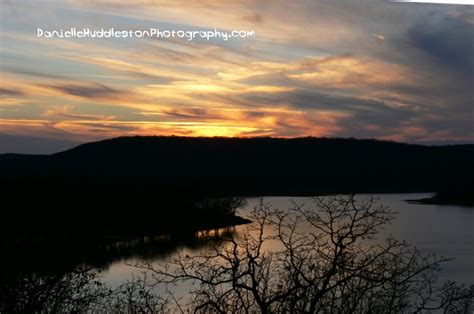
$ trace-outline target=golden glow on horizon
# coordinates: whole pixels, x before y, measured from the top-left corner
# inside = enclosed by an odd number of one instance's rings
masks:
[[[362,1],[345,3],[319,1],[300,3],[281,0],[263,1],[257,5],[252,0],[232,1],[201,0],[196,2],[155,0],[151,1],[115,0],[85,1],[69,0],[66,7],[60,0],[52,0],[41,4],[30,2],[7,3],[1,16],[7,27],[0,32],[2,62],[0,66],[0,132],[7,133],[87,140],[122,135],[151,134],[201,136],[348,136],[421,141],[433,139],[435,135],[444,140],[474,139],[474,133],[465,127],[470,123],[466,110],[472,101],[472,88],[468,87],[460,60],[435,60],[449,54],[433,55],[420,42],[417,47],[410,33],[424,28],[413,28],[418,16],[426,17],[426,7],[420,7],[408,14],[399,6]],[[139,39],[134,40],[44,39],[29,31],[41,23],[49,27],[73,24],[86,24],[93,28],[108,27],[125,28],[154,26],[192,28],[244,29],[255,30],[256,38],[231,42]],[[435,15],[463,25],[473,25],[470,18],[452,9],[440,10]],[[19,24],[13,13],[21,9],[25,11],[24,24]],[[447,46],[463,55],[455,44]],[[434,25],[443,26],[439,18]]]
[[[337,109],[311,110],[309,104],[306,110],[294,108],[279,97],[297,90],[294,86],[285,86],[261,84],[256,85],[244,83],[241,78],[277,75],[307,84],[341,89],[365,86],[381,87],[399,80],[401,76],[413,77],[405,67],[346,56],[304,58],[291,63],[265,62],[252,62],[224,68],[218,63],[211,66],[216,72],[205,77],[177,69],[171,70],[144,64],[137,60],[124,61],[102,57],[68,55],[65,59],[100,67],[107,71],[126,73],[131,81],[135,77],[167,77],[170,81],[164,84],[116,85],[112,88],[103,83],[87,82],[50,77],[40,82],[7,74],[11,79],[8,88],[22,91],[20,98],[4,97],[0,109],[8,105],[22,106],[29,100],[41,107],[47,107],[39,117],[47,120],[36,120],[33,124],[25,123],[27,119],[0,120],[0,131],[10,133],[17,129],[43,126],[49,128],[48,132],[65,132],[86,138],[97,137],[111,137],[126,134],[134,135],[138,134],[204,136],[331,136],[342,130],[341,122],[350,118],[351,114]],[[273,105],[243,100],[255,96],[276,100]],[[84,113],[82,109],[100,106],[112,114]],[[119,107],[130,110],[129,117],[112,113]],[[404,103],[392,101],[386,105],[398,106]],[[152,117],[153,121],[143,120],[139,117]],[[376,130],[373,126],[367,125],[366,130]],[[391,75],[382,75],[387,70]],[[191,108],[190,104],[200,104]]]

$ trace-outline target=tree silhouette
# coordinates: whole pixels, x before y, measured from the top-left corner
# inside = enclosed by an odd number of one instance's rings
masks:
[[[422,254],[414,247],[390,237],[383,242],[380,238],[380,230],[392,221],[395,213],[376,203],[374,199],[357,199],[353,196],[314,198],[311,207],[296,204],[289,210],[284,211],[273,208],[262,200],[249,215],[252,221],[243,232],[221,233],[218,242],[211,235],[207,250],[199,250],[199,255],[179,255],[166,262],[145,261],[136,266],[145,270],[144,275],[116,286],[107,285],[100,281],[100,272],[90,268],[79,268],[74,271],[42,274],[31,273],[18,276],[15,284],[3,285],[0,295],[0,312],[107,312],[160,313],[193,311],[199,313],[284,313],[419,313],[442,309],[447,313],[471,313],[474,287],[457,286],[454,282],[439,283],[437,272],[446,258]],[[193,282],[189,300],[177,297],[173,286],[185,282]],[[215,201],[239,205],[239,201],[235,199]]]
[[[154,264],[147,262],[137,266],[151,271],[156,283],[175,284],[188,280],[198,286],[191,291],[192,302],[182,306],[197,312],[244,313],[254,312],[329,313],[360,313],[373,312],[380,313],[419,312],[442,309],[448,312],[470,312],[474,290],[450,282],[440,285],[436,274],[442,263],[449,260],[432,255],[424,256],[414,247],[390,237],[382,244],[374,239],[381,229],[391,221],[395,214],[383,206],[377,205],[373,198],[361,200],[351,197],[315,198],[311,209],[296,204],[290,211],[280,211],[261,201],[254,209],[251,215],[253,222],[240,237],[231,237],[225,240],[227,245],[215,247],[210,254],[190,256],[179,256],[165,264]]]

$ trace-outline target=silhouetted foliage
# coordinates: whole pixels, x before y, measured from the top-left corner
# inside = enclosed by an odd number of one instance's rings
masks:
[[[4,283],[0,285],[0,313],[37,313],[44,312],[53,313],[80,312],[86,311],[93,304],[106,297],[111,291],[104,288],[102,283],[97,279],[97,273],[89,269],[79,269],[66,272],[59,272],[46,274],[32,273],[25,272],[17,276],[15,283],[9,282],[8,287]]]
[[[314,198],[314,208],[308,209],[297,205],[289,212],[277,210],[262,202],[255,208],[251,217],[254,222],[240,238],[227,238],[228,245],[215,248],[212,253],[193,256],[180,256],[166,264],[143,263],[140,267],[151,271],[157,283],[176,284],[187,281],[194,282],[197,286],[192,292],[192,303],[181,305],[200,313],[216,312],[221,313],[372,313],[413,313],[438,309],[451,313],[468,313],[472,310],[473,288],[460,287],[451,282],[441,285],[437,283],[436,271],[447,259],[434,256],[425,256],[409,245],[389,237],[384,245],[373,243],[374,238],[383,226],[391,221],[393,213],[384,207],[375,205],[373,199],[357,200],[353,197],[343,198]],[[272,250],[267,245],[274,245]]]
[[[196,255],[180,255],[167,261],[157,261],[151,256],[142,255],[143,261],[136,266],[145,271],[143,275],[116,286],[102,284],[98,270],[80,266],[68,271],[24,272],[17,275],[15,284],[0,284],[0,312],[100,312],[155,313],[181,312],[214,313],[284,313],[414,313],[443,309],[448,313],[471,313],[474,289],[458,286],[453,282],[439,283],[436,274],[442,263],[449,260],[431,255],[425,256],[408,244],[389,237],[384,244],[377,237],[381,229],[392,220],[395,214],[383,206],[377,205],[374,199],[357,199],[351,196],[315,198],[312,208],[296,204],[292,209],[283,211],[273,208],[262,200],[254,209],[249,218],[253,220],[241,234],[230,232],[220,234],[219,242],[209,242],[209,248]],[[190,302],[178,296],[174,288],[183,282],[193,283]],[[238,205],[238,200],[220,200],[215,202],[230,207]],[[216,240],[212,237],[203,240]]]
[[[170,299],[167,295],[162,296],[154,289],[154,285],[142,278],[115,285],[105,284],[101,277],[101,270],[106,269],[114,263],[126,259],[158,259],[165,258],[179,249],[185,248],[193,250],[219,245],[222,237],[229,237],[235,231],[233,227],[221,228],[219,233],[203,230],[197,234],[165,235],[107,241],[87,238],[62,240],[51,238],[45,238],[33,243],[24,243],[26,239],[13,241],[8,245],[4,242],[0,248],[5,257],[0,260],[0,313],[44,313],[94,312],[149,313],[160,312]]]

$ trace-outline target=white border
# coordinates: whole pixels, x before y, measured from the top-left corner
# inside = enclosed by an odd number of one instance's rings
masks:
[[[440,4],[445,4],[464,5],[474,5],[474,0],[394,0],[393,2],[415,3],[421,3]]]

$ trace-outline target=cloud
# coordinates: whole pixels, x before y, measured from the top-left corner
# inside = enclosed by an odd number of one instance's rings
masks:
[[[38,86],[44,88],[49,89],[68,95],[80,97],[90,99],[115,99],[122,95],[127,93],[100,83],[89,83],[85,84],[83,83],[81,84],[38,84]]]
[[[17,75],[28,76],[38,77],[42,79],[57,79],[61,80],[70,79],[65,76],[61,75],[58,75],[31,70],[14,67],[6,66],[2,66],[1,68],[2,72],[6,72]]]
[[[13,89],[0,87],[0,96],[23,96],[26,94],[22,91],[17,89]]]
[[[58,0],[37,3],[21,0],[8,3],[2,17],[6,30],[2,35],[8,47],[2,54],[9,62],[0,66],[7,82],[2,101],[16,103],[19,99],[28,105],[3,107],[1,113],[26,131],[24,120],[42,120],[41,126],[48,130],[85,138],[107,137],[124,134],[244,135],[301,136],[308,135],[378,137],[421,142],[438,137],[444,140],[472,139],[473,59],[473,10],[448,6],[416,6],[377,0],[322,0],[316,1],[254,0],[201,0],[197,1],[133,0],[68,1],[67,5]],[[41,20],[50,27],[86,24],[91,27],[142,28],[148,27],[198,29],[207,28],[256,30],[257,38],[246,41],[218,42],[146,39],[140,40],[40,40],[30,32]],[[21,8],[25,15],[10,16]],[[16,90],[24,94],[13,95]]]
[[[474,25],[460,19],[456,19],[448,16],[440,19],[426,21],[416,23],[408,32],[409,38],[412,41],[413,45],[422,51],[428,56],[432,57],[433,61],[470,75],[474,74]]]
[[[48,109],[48,110],[44,112],[42,116],[46,118],[53,119],[58,120],[56,119],[65,120],[63,119],[72,120],[79,120],[84,121],[88,120],[95,121],[109,121],[114,119],[116,117],[108,115],[96,114],[77,113],[78,109],[73,106],[69,105],[62,105],[64,106],[52,107]]]
[[[135,64],[117,59],[113,59],[104,57],[95,57],[79,55],[60,55],[59,57],[77,62],[86,63],[102,68],[114,71],[115,72],[121,72],[126,74],[130,80],[138,78],[148,80],[152,80],[157,83],[168,83],[173,79],[182,78],[174,72],[159,70],[153,67],[148,67],[135,63]]]
[[[226,118],[219,114],[215,113],[213,109],[197,108],[183,108],[181,109],[171,109],[163,111],[162,114],[170,118],[174,118],[179,120],[183,119],[184,120],[222,120]]]

